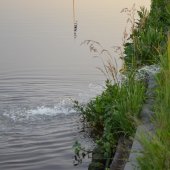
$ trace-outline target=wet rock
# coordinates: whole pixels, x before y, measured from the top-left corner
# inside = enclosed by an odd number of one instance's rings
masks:
[[[131,145],[132,147],[132,140],[129,139],[124,137],[120,137],[118,143],[116,150],[116,152],[113,159],[111,164],[110,167],[111,170],[123,170],[126,162],[129,156]]]

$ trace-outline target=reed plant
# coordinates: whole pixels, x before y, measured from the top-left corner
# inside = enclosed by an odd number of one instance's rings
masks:
[[[82,45],[86,45],[88,46],[90,51],[93,55],[95,58],[99,58],[101,60],[102,64],[103,67],[97,67],[98,70],[102,72],[106,79],[107,80],[113,81],[115,83],[119,83],[118,77],[119,71],[119,70],[116,58],[112,56],[112,54],[108,51],[110,50],[105,49],[99,42],[92,40],[85,40],[85,41],[80,44]],[[121,53],[120,56],[121,57],[123,58],[123,53]]]

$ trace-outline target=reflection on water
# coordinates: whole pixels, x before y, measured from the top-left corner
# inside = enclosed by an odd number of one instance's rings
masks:
[[[74,31],[74,39],[78,38],[77,37],[77,34],[78,22],[76,19],[75,5],[75,0],[73,0],[73,17]]]
[[[78,38],[77,37],[77,33],[78,21],[75,21],[74,24],[74,39]]]
[[[112,45],[121,45],[122,34],[125,26],[126,18],[120,14],[121,9],[125,7],[131,7],[133,4],[149,6],[150,0],[121,0],[117,1],[111,0],[104,1],[100,0],[29,0],[0,0],[0,169],[5,170],[73,170],[78,169],[83,170],[87,170],[88,159],[79,167],[72,167],[73,157],[72,145],[77,137],[84,145],[90,146],[88,134],[80,134],[81,128],[78,115],[72,107],[72,100],[76,99],[83,102],[87,102],[89,98],[93,97],[103,89],[103,80],[106,78],[95,68],[101,66],[100,60],[92,58],[87,48],[79,45],[85,40],[93,40],[101,43],[104,49],[108,49],[110,53],[114,56]]]

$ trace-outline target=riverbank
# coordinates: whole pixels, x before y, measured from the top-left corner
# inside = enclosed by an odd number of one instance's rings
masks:
[[[170,82],[170,55],[169,51],[170,47],[170,36],[168,36],[168,49],[162,57],[160,63],[161,68],[160,72],[155,78],[157,85],[155,92],[155,103],[154,108],[153,110],[154,114],[152,117],[152,124],[154,127],[154,133],[152,133],[148,132],[144,134],[144,133],[141,134],[139,140],[143,148],[142,151],[143,154],[138,157],[138,161],[140,169],[151,170],[149,169],[162,170],[169,170],[170,168],[170,136]]]
[[[102,94],[94,98],[85,107],[77,102],[75,106],[82,114],[84,119],[89,127],[94,131],[97,148],[100,148],[100,157],[104,157],[100,161],[94,157],[95,153],[93,153],[92,163],[89,167],[89,170],[109,169],[113,158],[116,152],[117,145],[122,137],[129,139],[133,138],[136,132],[136,129],[140,123],[141,111],[145,102],[147,101],[147,93],[148,85],[145,78],[141,79],[139,75],[139,69],[147,65],[158,64],[161,69],[160,73],[156,76],[158,86],[156,89],[154,111],[151,119],[156,131],[154,135],[150,137],[146,136],[139,132],[140,142],[143,148],[143,153],[138,160],[139,168],[151,170],[152,169],[164,170],[170,169],[169,157],[170,155],[168,149],[169,144],[168,140],[170,135],[168,129],[170,129],[169,119],[170,93],[170,50],[168,56],[167,47],[167,36],[170,24],[169,20],[170,16],[169,12],[170,6],[170,2],[163,0],[152,0],[150,13],[144,7],[138,12],[139,20],[132,23],[132,32],[124,44],[124,49],[125,69],[121,71],[125,78],[121,83],[117,80],[117,72],[110,59],[104,66],[105,74],[112,78],[106,81],[106,87]],[[112,80],[117,83],[112,84]],[[125,167],[121,167],[122,170]]]

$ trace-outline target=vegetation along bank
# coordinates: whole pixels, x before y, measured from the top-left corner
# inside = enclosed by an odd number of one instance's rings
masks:
[[[128,151],[137,128],[141,121],[140,116],[141,111],[144,104],[147,99],[146,91],[148,86],[147,79],[147,73],[142,74],[142,77],[140,71],[142,67],[153,65],[160,68],[159,73],[154,77],[157,84],[155,91],[154,102],[154,108],[151,120],[155,130],[154,134],[142,134],[141,132],[140,142],[143,147],[142,155],[138,159],[139,169],[144,170],[170,170],[170,35],[168,39],[168,34],[170,23],[170,0],[152,0],[150,13],[144,8],[142,8],[138,11],[139,19],[132,23],[132,31],[130,35],[123,45],[124,47],[124,53],[123,55],[125,63],[124,68],[121,72],[123,78],[120,83],[117,78],[118,73],[117,73],[111,58],[105,63],[103,72],[107,75],[108,78],[106,82],[105,89],[101,94],[92,99],[85,106],[75,101],[75,107],[82,115],[86,124],[87,128],[90,128],[97,145],[93,152],[92,162],[89,166],[89,170],[107,170],[111,168],[110,165],[112,161],[112,170],[114,166],[113,161],[116,165],[115,155],[116,156],[120,146],[123,146]],[[122,166],[113,169],[124,169],[124,163],[128,158],[128,152],[121,152],[118,164]],[[117,83],[112,83],[113,81]]]

